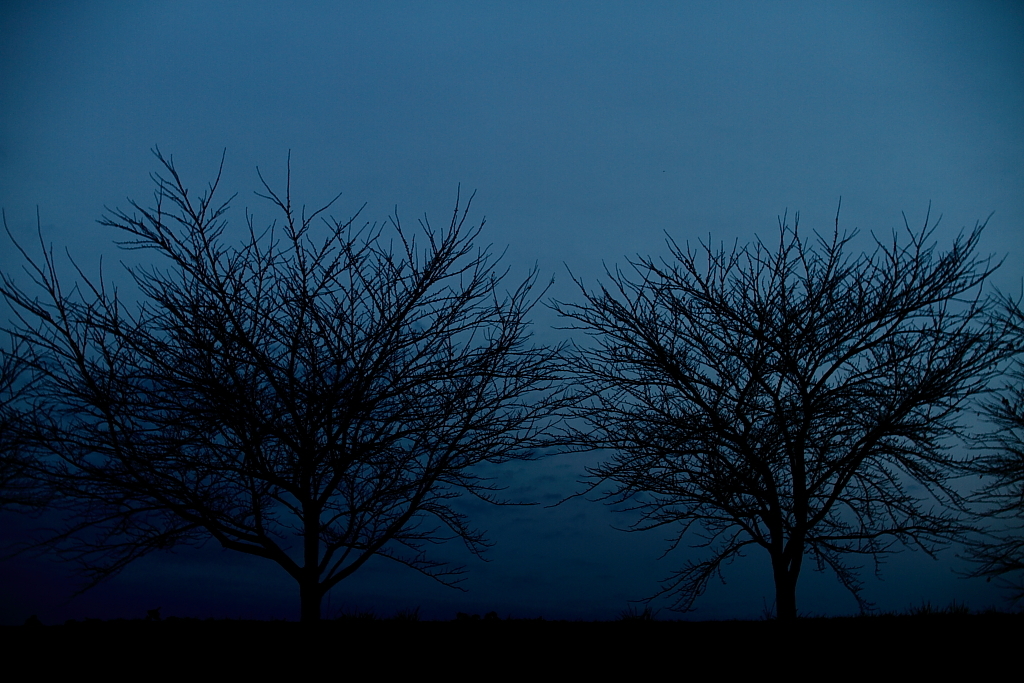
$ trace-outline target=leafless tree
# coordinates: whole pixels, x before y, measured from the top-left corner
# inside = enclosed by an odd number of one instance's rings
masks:
[[[969,544],[970,556],[977,563],[969,576],[995,579],[1008,588],[1013,601],[1024,601],[1024,363],[1019,358],[1006,374],[1006,384],[994,398],[984,402],[985,412],[996,430],[985,439],[983,455],[970,463],[970,472],[982,476],[983,486],[976,494],[975,500],[983,506],[982,517],[991,523],[987,535]],[[1024,314],[1019,301],[1004,296],[1001,301],[999,321],[1005,328],[1015,352],[1019,355],[1024,349]]]
[[[220,175],[199,198],[189,192],[171,161],[156,151],[162,169],[151,209],[132,202],[132,212],[112,211],[99,222],[125,232],[124,249],[148,250],[161,260],[151,268],[127,267],[138,303],[127,300],[100,275],[91,280],[80,271],[72,288],[62,284],[51,248],[35,259],[22,250],[35,290],[27,290],[5,273],[1,292],[18,313],[10,328],[21,345],[19,357],[33,373],[24,428],[59,505],[70,513],[71,525],[53,540],[62,553],[80,562],[94,584],[154,550],[214,540],[225,548],[268,559],[280,565],[299,585],[302,621],[318,620],[322,596],[376,555],[389,558],[454,586],[463,570],[428,557],[424,546],[457,537],[478,554],[488,543],[452,502],[466,493],[497,503],[497,487],[476,466],[535,457],[558,413],[556,350],[530,344],[527,315],[535,302],[536,271],[507,291],[493,254],[474,245],[482,228],[468,225],[469,200],[440,231],[424,220],[411,231],[396,216],[381,226],[327,218],[327,206],[310,214],[293,206],[290,185],[280,194],[263,181],[264,195],[280,213],[280,220],[261,232],[247,211],[247,236],[233,246],[226,231],[227,202],[215,202]]]
[[[821,569],[830,568],[866,609],[852,554],[879,558],[898,544],[910,544],[930,553],[959,534],[961,513],[942,506],[963,503],[950,484],[950,440],[960,433],[959,414],[966,400],[983,388],[1002,349],[997,334],[983,323],[986,304],[974,297],[993,267],[975,255],[982,225],[941,254],[929,243],[935,227],[897,234],[868,254],[848,256],[854,234],[839,234],[838,215],[833,235],[809,239],[780,219],[778,244],[774,249],[758,239],[746,247],[690,249],[669,239],[670,260],[640,258],[606,275],[608,282],[591,291],[577,280],[584,303],[553,303],[572,329],[587,333],[592,343],[573,348],[569,367],[579,382],[577,420],[568,440],[579,450],[608,449],[615,457],[588,470],[592,492],[602,485],[605,499],[639,516],[630,529],[673,528],[672,550],[687,538],[705,554],[672,574],[659,594],[673,595],[675,609],[688,610],[725,565],[751,547],[762,547],[770,557],[776,591],[776,615],[783,620],[797,616],[796,585],[806,555]]]
[[[23,439],[18,428],[20,422],[19,405],[25,391],[26,369],[18,353],[18,345],[12,344],[10,349],[0,347],[0,510],[5,508],[24,509],[39,509],[46,503],[45,495],[31,471],[31,458],[26,454]]]

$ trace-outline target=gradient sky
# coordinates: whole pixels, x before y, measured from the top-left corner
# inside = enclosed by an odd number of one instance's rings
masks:
[[[89,264],[118,257],[110,230],[95,224],[106,206],[127,208],[127,197],[145,203],[152,196],[153,145],[171,155],[196,191],[210,181],[226,148],[225,193],[240,192],[229,218],[242,228],[244,208],[271,220],[269,205],[254,196],[257,164],[271,182],[281,182],[290,149],[295,197],[311,207],[341,192],[339,216],[367,204],[363,217],[381,221],[397,206],[402,217],[447,219],[459,186],[476,191],[475,216],[488,218],[484,234],[519,278],[536,263],[559,299],[573,298],[566,266],[589,282],[628,256],[665,254],[665,232],[680,240],[746,241],[774,234],[778,214],[799,211],[805,228],[830,230],[841,195],[841,228],[888,234],[906,218],[917,227],[931,202],[940,246],[993,212],[981,249],[1007,260],[992,282],[1004,290],[1019,290],[1024,270],[1024,4],[973,0],[961,2],[517,2],[513,3],[5,2],[0,12],[0,203],[16,238],[32,239],[38,205],[45,238]],[[595,503],[577,499],[556,508],[466,507],[495,543],[488,564],[466,557],[454,543],[438,550],[438,556],[468,563],[467,593],[448,590],[402,567],[373,561],[325,598],[325,614],[372,609],[383,615],[419,606],[424,617],[450,618],[456,610],[526,617],[608,619],[657,590],[658,580],[683,563],[684,550],[660,559],[664,533],[625,534],[610,527],[627,521]],[[296,585],[276,565],[209,547],[150,557],[107,585],[66,604],[72,580],[65,565],[25,558],[0,564],[0,623],[20,623],[32,611],[44,618],[138,616],[159,605],[167,616],[296,617]],[[865,571],[866,597],[885,609],[963,601],[976,608],[1003,604],[993,585],[955,577],[962,565],[953,549],[933,560],[909,551],[888,561],[880,581]],[[773,598],[767,557],[754,553],[728,568],[725,585],[713,585],[688,618],[758,617]],[[574,491],[582,468],[596,456],[559,457],[504,468],[510,496],[549,504]],[[852,614],[857,605],[831,576],[806,570],[798,589],[798,608],[810,614]],[[564,338],[549,310],[536,311],[536,338],[547,343]],[[27,521],[4,514],[3,536],[18,537]],[[11,248],[2,247],[0,269],[18,265]]]

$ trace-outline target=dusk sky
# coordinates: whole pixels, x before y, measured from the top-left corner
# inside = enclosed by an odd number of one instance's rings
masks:
[[[476,192],[471,217],[487,219],[482,237],[520,279],[536,264],[556,299],[575,299],[569,271],[592,285],[608,267],[637,255],[666,256],[665,237],[730,243],[777,235],[777,216],[800,211],[802,229],[830,231],[842,196],[841,229],[887,236],[906,219],[919,228],[931,203],[939,248],[992,214],[980,250],[1006,261],[990,282],[1004,291],[1020,291],[1024,266],[1024,3],[969,0],[958,2],[289,2],[4,2],[0,14],[0,200],[14,237],[33,241],[38,206],[44,239],[94,273],[102,254],[111,280],[121,279],[114,232],[95,223],[105,210],[151,201],[155,146],[169,156],[195,191],[205,189],[226,149],[223,197],[238,192],[227,219],[241,231],[247,209],[263,224],[277,216],[258,196],[257,165],[271,183],[282,184],[290,150],[293,194],[298,203],[317,207],[342,192],[333,212],[381,222],[396,209],[410,224],[425,213],[439,224],[448,220],[458,190]],[[660,580],[685,562],[686,548],[660,559],[668,532],[623,533],[628,519],[581,497],[547,508],[578,489],[582,470],[602,455],[554,456],[497,470],[510,498],[541,504],[517,509],[466,503],[473,522],[495,543],[485,564],[451,543],[434,550],[435,556],[468,566],[464,594],[444,587],[404,567],[376,559],[339,585],[324,602],[324,615],[373,609],[382,616],[417,607],[425,618],[451,618],[457,611],[555,619],[609,619],[658,590]],[[20,623],[33,612],[48,624],[71,617],[136,617],[155,607],[180,616],[296,618],[296,585],[278,566],[210,545],[151,556],[95,590],[66,603],[75,581],[69,567],[47,559],[0,561],[0,623]],[[1006,605],[995,585],[956,577],[965,566],[954,547],[933,559],[910,549],[886,561],[880,580],[865,566],[865,597],[885,611],[957,600],[975,608]],[[774,598],[768,556],[753,552],[731,565],[685,619],[758,618]],[[858,605],[831,575],[806,569],[800,579],[797,605],[805,614],[854,614]],[[535,340],[554,344],[567,338],[550,309],[535,310]],[[32,522],[7,512],[0,516],[4,541],[18,538]],[[9,272],[21,264],[9,244],[0,248],[0,268]]]

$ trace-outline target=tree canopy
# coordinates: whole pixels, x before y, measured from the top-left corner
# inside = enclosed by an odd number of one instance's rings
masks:
[[[51,248],[34,258],[21,250],[34,285],[27,289],[6,272],[0,290],[18,314],[10,330],[18,344],[12,357],[32,375],[19,404],[20,433],[30,444],[39,474],[70,522],[53,540],[60,552],[81,563],[93,583],[152,551],[213,540],[223,547],[274,561],[299,583],[302,620],[318,620],[322,595],[375,556],[390,558],[452,585],[462,572],[425,553],[426,545],[457,537],[478,554],[487,542],[452,502],[466,493],[496,502],[494,484],[480,475],[477,465],[534,458],[558,412],[556,350],[530,344],[527,317],[536,299],[536,271],[505,289],[506,276],[487,247],[476,246],[483,226],[467,223],[471,200],[456,206],[449,224],[437,230],[425,218],[412,230],[395,217],[383,225],[330,218],[329,205],[309,213],[293,204],[290,179],[281,193],[264,181],[261,196],[274,206],[280,217],[264,230],[248,212],[244,239],[233,240],[218,193],[221,173],[201,197],[190,193],[171,160],[155,152],[164,169],[156,181],[155,205],[113,211],[100,221],[123,232],[125,249],[144,250],[158,260],[150,267],[126,267],[139,300],[124,297],[103,277],[88,279],[80,268],[73,286],[62,283]]]
[[[986,302],[977,296],[993,265],[976,254],[981,224],[941,252],[931,242],[935,226],[893,234],[890,241],[876,240],[874,252],[851,256],[854,234],[840,234],[838,220],[831,235],[801,233],[798,214],[792,228],[780,219],[777,243],[756,242],[728,250],[701,243],[695,250],[669,239],[668,259],[636,258],[592,290],[577,280],[583,302],[554,302],[570,328],[589,335],[568,354],[568,367],[578,378],[577,406],[569,440],[576,450],[607,449],[612,458],[588,470],[591,487],[605,486],[604,498],[639,516],[631,529],[673,528],[673,549],[687,539],[700,550],[662,586],[677,609],[689,609],[723,567],[750,548],[762,548],[771,561],[779,617],[796,617],[796,585],[805,555],[820,569],[830,568],[865,608],[853,556],[879,556],[905,543],[932,552],[965,529],[957,509],[964,501],[950,483],[956,459],[947,448],[961,430],[960,414],[969,399],[985,386],[1005,348],[996,329],[985,322]]]
[[[995,395],[984,403],[984,412],[995,429],[983,437],[983,453],[969,464],[969,471],[982,477],[982,486],[973,497],[981,506],[980,516],[990,522],[985,536],[971,542],[969,556],[977,563],[968,576],[995,579],[1004,585],[1013,601],[1024,601],[1024,364],[1018,355],[1024,350],[1024,314],[1018,300],[1002,296],[996,324],[1004,326],[1017,359],[1005,375],[1003,384]]]

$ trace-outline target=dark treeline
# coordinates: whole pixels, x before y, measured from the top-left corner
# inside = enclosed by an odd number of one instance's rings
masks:
[[[17,243],[26,272],[3,274],[0,290],[11,309],[0,377],[0,505],[15,510],[50,510],[66,524],[26,550],[53,552],[77,564],[90,588],[154,551],[209,542],[279,564],[297,583],[302,621],[318,621],[326,592],[378,555],[457,588],[464,568],[440,561],[428,547],[452,539],[480,555],[489,541],[453,504],[461,496],[506,503],[478,466],[534,459],[542,452],[607,451],[612,458],[588,468],[581,492],[632,513],[634,530],[667,528],[691,559],[667,578],[659,591],[675,610],[687,611],[732,558],[759,547],[771,558],[777,618],[793,620],[803,562],[833,573],[867,612],[857,568],[908,546],[929,553],[965,541],[975,561],[973,574],[1002,580],[1021,598],[1024,394],[1020,361],[1024,324],[1019,302],[984,288],[997,263],[978,254],[983,224],[946,245],[934,244],[934,223],[895,232],[865,253],[853,253],[854,231],[807,232],[781,218],[775,237],[726,250],[668,242],[667,257],[633,259],[592,286],[577,279],[578,299],[542,302],[560,314],[573,339],[555,348],[531,342],[528,315],[546,296],[536,271],[517,281],[479,239],[484,223],[470,223],[470,197],[441,229],[424,219],[413,229],[394,216],[383,225],[331,217],[331,204],[311,212],[293,203],[290,184],[259,191],[279,217],[266,227],[247,214],[243,239],[231,239],[217,177],[203,195],[191,194],[170,159],[159,154],[154,205],[113,211],[99,221],[123,232],[122,248],[153,254],[153,265],[127,267],[131,296],[77,264],[72,282],[41,237],[37,250]],[[959,490],[958,479],[970,475],[985,482],[973,495]]]

